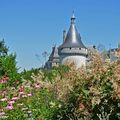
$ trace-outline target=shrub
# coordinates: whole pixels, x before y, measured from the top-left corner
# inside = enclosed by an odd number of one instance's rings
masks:
[[[11,86],[15,81],[20,81],[20,74],[18,72],[18,68],[16,66],[16,55],[11,54],[9,55],[8,55],[0,57],[0,69],[1,67],[0,71],[1,75],[0,73],[1,78],[3,76],[8,76],[9,78],[9,82]]]

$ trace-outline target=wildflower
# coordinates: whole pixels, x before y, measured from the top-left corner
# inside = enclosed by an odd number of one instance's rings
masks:
[[[7,83],[9,79],[9,77],[5,76],[4,77],[3,76],[1,80],[0,78],[0,83]]]
[[[12,110],[13,108],[13,106],[9,104],[10,105],[7,105],[6,109]]]
[[[49,104],[50,104],[51,108],[55,107],[56,104],[54,104],[56,103],[51,101]]]
[[[28,110],[28,108],[22,108],[23,112],[24,111]]]
[[[20,86],[19,92],[23,92],[24,91],[24,87],[22,86]]]
[[[20,94],[18,95],[21,95],[25,93],[22,91],[18,93]]]
[[[5,114],[5,112],[0,112],[0,116],[6,115]]]
[[[29,96],[29,97],[33,95],[30,93],[26,95]]]
[[[14,104],[16,102],[12,100],[7,102],[10,104]]]
[[[39,84],[35,84],[35,88],[40,88],[41,86]]]
[[[22,103],[18,103],[17,106],[22,106],[24,104]]]
[[[0,83],[7,83],[7,81],[2,79],[1,81],[0,79]]]
[[[32,86],[27,86],[26,84],[25,88],[30,88]]]
[[[23,98],[28,97],[25,93],[24,95],[22,95]]]
[[[1,102],[7,101],[7,98],[2,98],[0,101],[3,101]]]
[[[11,87],[11,90],[15,90],[15,87]]]
[[[17,97],[13,97],[12,100],[19,100],[21,98]]]
[[[30,114],[33,112],[31,111],[26,111]]]
[[[59,103],[58,108],[61,108],[63,106],[60,104]]]
[[[0,91],[0,95],[5,96],[3,95],[7,94],[7,91]]]
[[[3,79],[7,81],[9,80],[9,77],[8,76],[4,76]]]

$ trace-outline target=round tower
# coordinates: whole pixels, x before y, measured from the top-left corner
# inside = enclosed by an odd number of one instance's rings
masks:
[[[58,49],[58,53],[60,57],[60,62],[61,64],[65,64],[69,62],[71,63],[72,62],[75,64],[76,68],[80,68],[82,66],[86,66],[87,50],[87,49],[82,42],[81,39],[80,35],[77,30],[75,23],[75,19],[76,19],[74,15],[74,13],[71,18],[71,24],[68,32],[66,36],[64,41],[63,41],[62,45],[60,45]]]

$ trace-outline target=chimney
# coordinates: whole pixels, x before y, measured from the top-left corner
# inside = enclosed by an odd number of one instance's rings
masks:
[[[63,30],[63,43],[65,41],[66,37],[66,30]]]

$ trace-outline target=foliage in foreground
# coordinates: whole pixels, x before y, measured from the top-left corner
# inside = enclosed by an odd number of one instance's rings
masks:
[[[120,74],[119,76],[120,68],[120,62],[119,60],[112,63],[107,63],[103,64],[101,58],[97,53],[92,56],[92,63],[88,66],[87,70],[84,68],[77,70],[74,68],[74,64],[69,66],[70,67],[64,66],[55,67],[51,70],[38,70],[33,72],[36,74],[32,74],[31,71],[27,72],[27,71],[23,72],[20,77],[21,81],[17,86],[16,83],[12,82],[12,86],[9,85],[15,76],[12,73],[11,77],[5,76],[1,77],[0,82],[0,119],[17,120],[27,120],[31,119],[36,120],[119,120],[120,118]],[[14,61],[11,65],[15,66]],[[10,74],[7,70],[5,73]],[[4,60],[3,62],[7,63]],[[8,68],[9,66],[5,67]],[[28,76],[31,75],[33,76]]]

